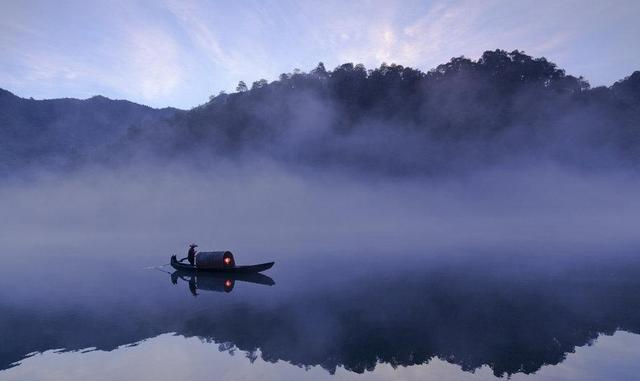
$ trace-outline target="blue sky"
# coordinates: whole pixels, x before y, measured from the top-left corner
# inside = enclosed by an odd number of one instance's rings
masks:
[[[250,82],[263,78],[274,81],[280,73],[299,68],[307,72],[322,61],[329,69],[348,61],[374,67],[383,62],[412,66],[426,71],[454,57],[463,55],[476,60],[484,50],[500,48],[508,50],[519,49],[533,56],[545,56],[572,74],[585,76],[592,85],[609,85],[640,68],[640,1],[457,0],[449,1],[379,0],[357,1],[272,1],[266,0],[206,1],[202,0],[80,1],[1,0],[0,8],[0,86],[21,96],[34,98],[75,97],[84,98],[99,94],[114,98],[127,99],[157,107],[170,106],[189,108],[205,102],[210,94],[233,90],[239,80]]]

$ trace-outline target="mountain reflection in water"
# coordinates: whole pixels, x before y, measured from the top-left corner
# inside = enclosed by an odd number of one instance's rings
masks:
[[[110,350],[169,332],[224,344],[220,350],[238,349],[268,362],[284,361],[299,366],[320,366],[333,374],[338,367],[357,373],[373,370],[381,362],[395,367],[424,364],[437,357],[470,372],[487,365],[496,376],[537,372],[541,367],[560,363],[576,348],[592,343],[600,334],[612,334],[618,330],[640,334],[640,261],[629,256],[570,259],[515,258],[504,255],[408,261],[398,266],[375,260],[366,269],[355,271],[357,262],[346,259],[338,267],[317,261],[301,269],[298,262],[280,266],[276,286],[270,287],[241,282],[248,279],[205,277],[174,273],[169,283],[161,273],[144,270],[124,270],[96,277],[89,272],[83,273],[81,279],[91,285],[90,292],[75,287],[56,299],[30,290],[22,303],[4,298],[0,310],[0,332],[3,342],[0,352],[0,368],[15,366],[29,353],[61,348],[67,351],[91,348]],[[184,288],[173,285],[191,285],[201,297],[193,298]],[[197,292],[201,290],[227,291],[234,293]],[[266,276],[255,283],[269,283]]]

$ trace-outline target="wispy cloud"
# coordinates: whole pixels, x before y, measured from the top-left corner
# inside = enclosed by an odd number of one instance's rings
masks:
[[[38,85],[45,94],[48,87],[68,89],[68,96],[91,96],[97,91],[103,91],[153,104],[165,102],[170,103],[169,98],[182,81],[185,71],[179,45],[170,31],[163,30],[163,25],[149,18],[141,17],[139,8],[135,5],[122,2],[112,2],[109,9],[96,9],[94,14],[85,15],[101,28],[98,38],[92,38],[95,30],[84,30],[84,24],[66,26],[69,32],[55,30],[45,33],[46,29],[32,24],[30,16],[11,20],[2,20],[1,29],[4,33],[0,43],[11,58],[12,69],[0,75],[1,82],[17,87]],[[71,10],[63,7],[62,12]]]
[[[269,58],[267,40],[268,36],[260,34],[261,28],[266,21],[266,17],[261,17],[259,13],[261,8],[257,4],[246,13],[239,14],[230,10],[228,16],[232,18],[245,19],[243,25],[238,24],[234,30],[225,29],[229,24],[219,25],[219,8],[213,7],[208,3],[197,0],[165,0],[166,8],[174,15],[183,31],[187,34],[191,42],[197,51],[205,56],[211,69],[224,71],[224,77],[239,79],[254,79],[275,74],[274,66]],[[246,22],[248,17],[252,18],[251,23]],[[255,37],[247,40],[246,36]],[[243,26],[250,24],[250,28]]]
[[[121,56],[126,57],[123,63],[124,75],[111,77],[113,84],[119,87],[128,86],[135,92],[139,92],[145,99],[156,100],[170,96],[176,88],[180,85],[184,75],[184,70],[181,60],[180,50],[176,42],[171,35],[158,28],[146,27],[142,28],[124,28],[128,37]]]
[[[487,49],[504,48],[516,48],[522,45],[530,46],[531,38],[526,37],[527,25],[518,25],[517,16],[510,20],[501,19],[499,8],[504,6],[503,2],[494,0],[480,2],[472,1],[453,1],[433,4],[422,14],[409,23],[399,23],[392,20],[382,20],[383,23],[371,23],[367,25],[365,37],[356,45],[343,50],[344,58],[350,57],[361,60],[366,63],[377,65],[383,62],[395,62],[427,69],[460,55],[475,57]],[[546,34],[544,43],[555,46],[567,41],[554,34],[550,40]],[[517,41],[528,41],[528,44],[518,44]]]
[[[229,70],[237,71],[242,65],[237,53],[231,49],[223,49],[218,37],[212,28],[212,24],[205,19],[206,7],[195,0],[186,0],[182,1],[172,0],[167,0],[166,4],[168,8],[178,19],[181,26],[187,33],[193,42],[210,61]]]
[[[410,21],[403,20],[399,22],[392,17],[406,4],[394,3],[396,10],[384,12],[384,16],[373,17],[363,24],[364,30],[356,40],[338,47],[337,55],[342,58],[376,66],[383,62],[394,62],[418,67],[427,70],[454,57],[463,55],[475,59],[485,51],[499,48],[508,50],[517,49],[524,50],[530,54],[548,56],[552,59],[563,58],[585,44],[584,39],[588,30],[588,25],[598,25],[604,20],[617,18],[621,7],[615,7],[610,4],[590,4],[586,7],[584,2],[570,1],[560,3],[548,2],[488,0],[484,1],[457,0],[431,3],[424,11],[416,12],[416,17]],[[567,59],[564,63],[570,65],[572,60]]]
[[[127,98],[154,105],[194,106],[220,90],[232,90],[238,80],[276,79],[279,73],[298,68],[309,69],[322,60],[330,68],[348,61],[374,67],[383,62],[394,62],[427,70],[456,56],[476,58],[487,49],[519,49],[536,56],[545,55],[570,73],[584,75],[595,84],[608,84],[639,68],[640,58],[634,37],[640,33],[640,2],[629,0],[602,2],[534,0],[513,1],[503,0],[470,1],[370,0],[355,2],[338,1],[248,0],[221,3],[199,0],[151,0],[95,2],[68,0],[61,2],[43,2],[38,0],[0,1],[0,87],[8,87],[21,95],[38,97],[85,96],[100,93],[114,97]]]

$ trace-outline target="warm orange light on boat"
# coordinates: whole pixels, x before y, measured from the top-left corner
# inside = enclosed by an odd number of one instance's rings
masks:
[[[226,280],[225,283],[225,287],[227,287],[227,288],[232,286],[232,281],[230,280]]]
[[[224,259],[224,263],[228,265],[229,263],[230,265],[231,259],[229,257],[225,257]]]

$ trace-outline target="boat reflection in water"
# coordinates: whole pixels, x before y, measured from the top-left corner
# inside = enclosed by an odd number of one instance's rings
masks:
[[[228,293],[232,291],[237,281],[271,286],[275,285],[275,281],[270,277],[263,274],[240,274],[218,273],[210,273],[175,270],[171,275],[171,281],[174,285],[178,285],[180,281],[187,283],[190,291],[193,296],[197,296],[199,291],[207,291],[224,292]]]
[[[82,351],[87,348],[124,353],[123,347],[168,333],[213,344],[221,351],[243,351],[250,360],[259,358],[270,363],[286,363],[305,368],[318,366],[332,374],[343,371],[357,373],[373,372],[379,364],[390,364],[393,368],[427,365],[436,358],[455,365],[463,372],[473,372],[487,366],[495,377],[509,377],[516,374],[532,374],[565,361],[577,348],[592,345],[601,335],[611,335],[621,330],[635,336],[640,333],[640,257],[634,253],[607,253],[593,257],[543,256],[515,256],[500,253],[493,255],[420,259],[391,266],[386,262],[363,265],[358,257],[343,256],[339,267],[325,258],[293,260],[279,268],[279,288],[253,287],[242,288],[241,282],[274,285],[274,280],[264,275],[166,272],[174,286],[156,273],[126,266],[119,270],[81,271],[73,283],[67,281],[71,273],[17,273],[5,270],[5,287],[0,287],[0,370],[18,366],[33,353],[43,353],[53,349],[66,352]],[[234,295],[194,298],[188,295],[209,291],[228,292],[238,287]],[[601,360],[604,368],[621,355],[614,349],[607,349]]]

